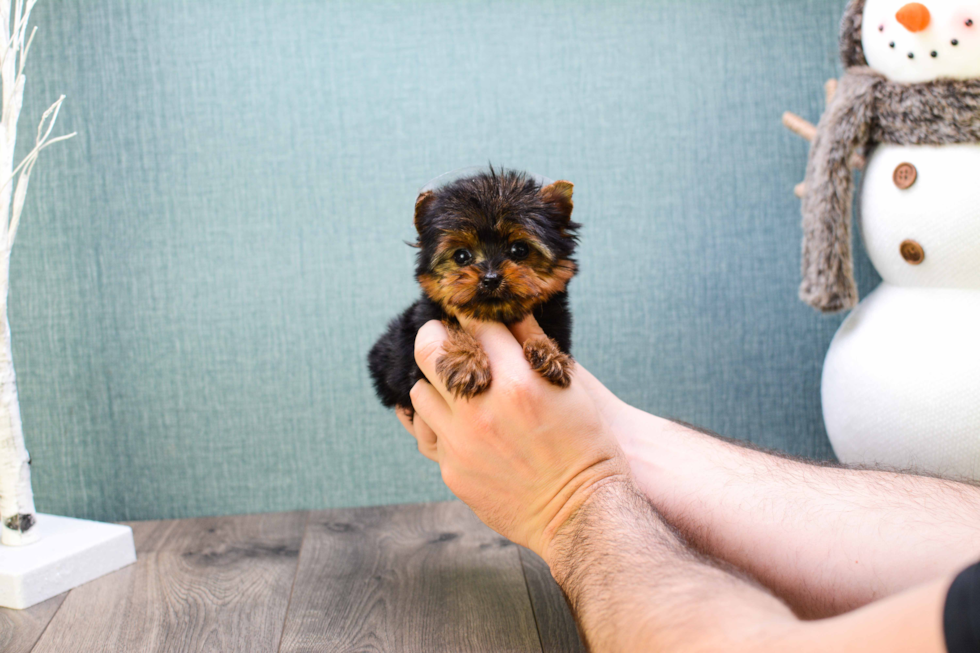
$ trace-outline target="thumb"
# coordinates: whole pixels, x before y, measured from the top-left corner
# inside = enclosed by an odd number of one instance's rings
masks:
[[[537,322],[533,314],[530,314],[520,322],[513,324],[508,327],[522,347],[526,341],[533,337],[545,337],[543,330]]]
[[[458,314],[455,317],[462,329],[469,334],[477,338],[485,332],[489,328],[492,323],[481,321],[464,314]]]
[[[462,315],[457,317],[463,329],[480,343],[483,349],[489,357],[492,365],[504,364],[504,361],[520,361],[521,364],[525,364],[521,344],[517,342],[511,332],[501,322],[489,322],[477,320]]]

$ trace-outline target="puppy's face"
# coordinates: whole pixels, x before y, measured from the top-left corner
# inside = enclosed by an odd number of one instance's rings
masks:
[[[524,318],[538,305],[564,290],[576,271],[573,255],[578,225],[572,221],[572,184],[561,180],[543,188],[520,172],[504,171],[498,173],[491,172],[455,182],[444,188],[423,193],[417,200],[415,222],[419,235],[419,253],[417,277],[426,294],[452,316],[464,315],[478,320],[514,323]]]

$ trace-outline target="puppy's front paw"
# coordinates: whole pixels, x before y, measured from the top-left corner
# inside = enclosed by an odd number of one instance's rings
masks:
[[[534,369],[550,382],[558,387],[567,388],[571,383],[571,374],[574,367],[574,359],[569,355],[562,352],[555,341],[547,337],[539,336],[528,339],[524,346],[524,355]]]
[[[436,370],[450,392],[457,398],[469,399],[478,395],[487,390],[492,383],[489,359],[477,340],[458,328],[448,328],[449,335],[444,353],[437,362]]]

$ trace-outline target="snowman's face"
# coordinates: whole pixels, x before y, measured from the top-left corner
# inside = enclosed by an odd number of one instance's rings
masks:
[[[980,0],[924,0],[920,3],[909,3],[904,0],[867,0],[863,14],[862,31],[862,43],[869,66],[893,81],[905,83],[920,83],[942,78],[961,79],[980,78]]]

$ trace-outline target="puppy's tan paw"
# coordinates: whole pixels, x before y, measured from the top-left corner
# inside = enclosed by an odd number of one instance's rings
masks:
[[[546,337],[539,336],[528,339],[524,345],[524,355],[534,369],[550,382],[558,387],[567,388],[571,383],[571,374],[574,367],[574,359],[569,355],[562,352],[555,341]]]
[[[490,387],[492,381],[489,360],[478,341],[457,327],[448,329],[449,337],[444,346],[445,350],[436,365],[436,370],[450,392],[457,398],[469,399],[483,393]]]

